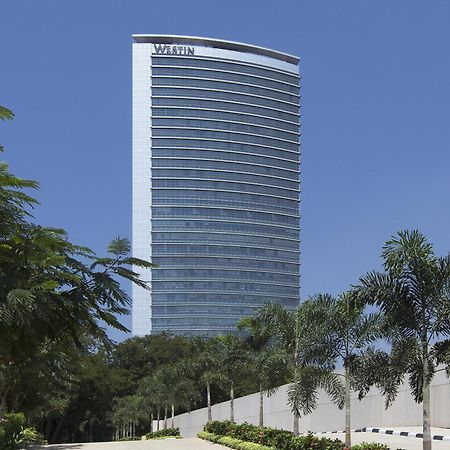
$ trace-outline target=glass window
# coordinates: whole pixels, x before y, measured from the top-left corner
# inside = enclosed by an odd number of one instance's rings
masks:
[[[212,149],[208,150],[204,149],[194,149],[166,148],[152,147],[152,154],[153,162],[161,158],[179,158],[200,159],[212,161],[235,161],[269,166],[287,169],[298,172],[299,170],[299,163],[292,161],[287,161],[282,159],[269,157],[265,155],[259,155],[240,153],[232,151],[216,150]]]
[[[252,74],[271,79],[280,80],[289,83],[298,85],[299,81],[298,75],[284,73],[278,70],[271,68],[264,68],[232,61],[220,61],[204,58],[184,58],[160,57],[152,56],[152,66],[169,66],[200,67],[237,72],[247,74]]]
[[[198,128],[229,131],[241,133],[249,133],[278,138],[285,140],[294,141],[298,144],[299,139],[297,134],[278,130],[266,127],[262,127],[253,125],[229,122],[224,122],[216,120],[186,119],[187,118],[152,118],[152,127],[172,127],[193,128],[198,129]]]
[[[208,170],[186,169],[161,169],[155,168],[152,171],[154,181],[159,178],[173,178],[177,179],[182,178],[187,178],[213,180],[222,180],[242,182],[254,183],[284,187],[289,189],[298,190],[299,182],[280,178],[274,178],[270,176],[258,175],[254,175],[245,173],[224,171],[222,170]]]
[[[298,263],[287,261],[279,261],[275,259],[270,259],[262,260],[258,257],[248,258],[236,257],[206,256],[194,256],[180,255],[175,257],[161,255],[152,257],[152,262],[159,265],[159,270],[170,268],[210,268],[214,268],[223,270],[227,268],[237,270],[241,269],[246,270],[254,269],[264,271],[281,271],[287,274],[299,275]]]
[[[280,101],[287,102],[298,105],[299,101],[298,95],[289,94],[284,92],[244,84],[240,84],[232,82],[224,82],[220,81],[186,78],[181,78],[159,77],[152,76],[152,87],[162,86],[166,87],[177,86],[186,87],[184,88],[195,87],[205,89],[211,89],[223,91],[230,91],[251,94],[263,97],[273,98]]]
[[[244,104],[244,103],[232,101],[224,101],[221,99],[207,99],[172,97],[169,96],[159,97],[153,92],[152,103],[153,107],[163,106],[170,107],[181,107],[196,108],[215,109],[234,112],[254,114],[271,118],[279,119],[292,122],[298,124],[299,120],[299,112],[297,107],[295,111],[289,112],[271,108]]]
[[[164,128],[153,128],[152,133],[155,138],[174,137],[199,138],[217,140],[221,140],[254,144],[296,151],[299,147],[298,143],[291,142],[249,134],[244,134],[211,130],[196,129]]]
[[[298,85],[289,84],[265,77],[225,71],[211,70],[200,68],[165,67],[152,67],[152,76],[177,76],[187,78],[202,78],[232,81],[236,81],[242,83],[261,86],[298,95],[299,89]]]
[[[152,88],[152,95],[159,96],[177,97],[200,98],[225,100],[254,105],[270,107],[284,111],[292,112],[297,114],[299,107],[298,105],[259,96],[212,90],[204,90],[200,88],[165,87],[160,87],[156,86]]]
[[[267,175],[289,179],[297,182],[299,178],[298,172],[264,166],[262,165],[248,164],[236,162],[217,161],[194,159],[153,159],[152,165],[153,169],[160,168],[198,169],[202,169],[225,170],[231,172],[240,172],[253,173],[261,175]]]
[[[208,179],[171,179],[170,178],[152,179],[152,189],[174,188],[199,189],[209,189],[235,191],[237,192],[258,193],[295,199],[298,200],[299,196],[298,189],[289,190],[278,187],[274,187],[261,184],[253,184],[230,181],[215,181]]]
[[[224,120],[228,121],[262,125],[289,131],[296,134],[300,133],[298,124],[266,117],[260,117],[259,115],[236,113],[218,110],[208,110],[180,107],[180,108],[153,106],[152,115],[153,118],[170,117],[201,118]],[[219,105],[209,105],[218,108],[220,108]]]

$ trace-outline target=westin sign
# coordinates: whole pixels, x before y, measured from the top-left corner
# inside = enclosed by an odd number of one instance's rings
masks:
[[[190,46],[171,45],[163,44],[154,44],[153,49],[153,54],[158,54],[181,55],[195,55],[194,47]]]

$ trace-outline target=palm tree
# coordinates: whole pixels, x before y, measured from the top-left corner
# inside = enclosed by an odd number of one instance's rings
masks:
[[[294,415],[294,425],[293,430],[295,435],[299,435],[299,419],[302,414],[310,414],[317,404],[317,391],[322,388],[338,406],[342,407],[344,395],[342,385],[338,381],[327,364],[313,364],[310,358],[311,336],[317,328],[314,319],[308,316],[309,308],[305,303],[298,306],[296,310],[289,310],[278,304],[269,303],[263,306],[256,315],[256,319],[265,327],[265,333],[273,335],[281,348],[289,355],[287,369],[290,373],[291,384],[288,394],[289,403]]]
[[[385,314],[392,330],[390,338],[392,343],[391,364],[394,383],[389,392],[391,398],[395,397],[396,388],[402,379],[402,375],[407,375],[416,402],[422,402],[423,416],[423,450],[430,450],[432,444],[430,422],[430,384],[438,363],[447,359],[450,346],[450,255],[438,258],[434,253],[432,245],[419,231],[415,230],[400,232],[387,241],[382,252],[384,272],[370,272],[361,278],[359,285],[355,287],[355,299],[379,306]]]
[[[368,390],[371,384],[369,377],[360,375],[359,370],[363,366],[365,374],[367,372],[371,361],[377,361],[382,353],[369,346],[375,341],[383,337],[383,317],[380,313],[364,314],[364,305],[357,305],[351,299],[351,293],[344,293],[336,299],[327,294],[319,294],[314,296],[302,305],[303,313],[303,320],[315,324],[310,330],[305,348],[306,359],[315,364],[315,370],[308,375],[321,377],[325,374],[317,372],[317,367],[327,368],[326,372],[329,382],[339,383],[340,374],[334,372],[339,362],[343,362],[344,370],[343,374],[345,393],[345,444],[347,448],[351,448],[351,387],[357,388],[360,393],[360,400]],[[311,380],[303,377],[303,383],[311,384]],[[306,389],[304,385],[298,389]]]
[[[223,359],[221,356],[222,351],[221,347],[220,340],[212,338],[214,339],[197,339],[196,344],[197,348],[196,355],[190,362],[193,370],[199,374],[198,378],[200,382],[206,388],[208,416],[208,421],[212,421],[211,392],[211,386],[214,384],[220,386],[222,386],[227,383],[227,379],[223,372]]]
[[[248,350],[242,337],[234,335],[227,335],[223,336],[218,336],[217,338],[220,350],[221,351],[219,356],[222,360],[221,367],[230,387],[230,421],[234,423],[234,391],[235,383],[240,379],[242,379],[249,370],[250,356]]]
[[[152,373],[152,374],[141,379],[138,390],[138,396],[145,398],[145,402],[153,406],[156,410],[157,428],[158,432],[160,429],[161,408],[167,404],[167,384],[164,375],[159,369]],[[153,409],[151,409],[151,414],[153,417]]]
[[[299,334],[300,333],[298,315],[298,310],[285,309],[282,305],[275,303],[265,303],[258,311],[254,319],[260,323],[264,330],[264,334],[273,336],[276,340],[279,346],[290,356],[289,361],[289,366],[292,373],[292,378],[295,378],[298,368]],[[299,435],[299,411],[295,408],[293,412],[294,416],[293,431],[295,435]]]
[[[247,331],[246,341],[250,351],[250,371],[255,376],[258,381],[259,393],[259,426],[264,427],[264,393],[268,396],[273,394],[286,379],[288,373],[287,368],[289,365],[289,357],[284,350],[275,345],[270,335],[266,333],[261,322],[254,317],[243,317],[238,324],[238,329]]]

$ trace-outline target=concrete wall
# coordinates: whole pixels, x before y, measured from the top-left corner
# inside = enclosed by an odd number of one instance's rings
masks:
[[[402,386],[395,402],[387,411],[384,407],[384,399],[378,391],[373,390],[361,402],[354,396],[352,400],[352,429],[367,427],[393,427],[416,426],[421,425],[422,415],[421,405],[415,403],[407,386]],[[344,430],[344,411],[339,409],[322,393],[319,397],[318,408],[310,415],[300,418],[300,432],[315,431],[331,431]],[[437,373],[432,383],[431,393],[432,409],[432,426],[441,427],[450,427],[450,381],[443,371]],[[288,386],[284,385],[271,397],[264,396],[264,425],[291,430],[293,425],[293,417],[287,405],[287,392]],[[183,437],[193,437],[202,429],[207,420],[207,407],[190,412],[175,417],[175,426],[180,428]],[[259,393],[235,399],[235,422],[240,423],[245,422],[258,424],[259,404]],[[212,406],[212,415],[214,420],[225,420],[230,418],[230,406],[228,401]]]

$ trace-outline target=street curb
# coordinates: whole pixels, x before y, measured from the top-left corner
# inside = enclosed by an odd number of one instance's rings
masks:
[[[405,437],[423,438],[423,434],[421,433],[404,431],[388,429],[380,428],[364,427],[360,429],[351,430],[351,432],[367,432],[383,434],[392,435],[404,436]],[[445,441],[450,442],[450,436],[446,435],[432,435],[432,440]],[[335,431],[322,432],[319,434],[324,434],[345,433],[344,429],[343,430]]]
[[[372,428],[366,427],[362,429],[362,431],[375,433],[379,433],[392,435],[396,435],[408,437],[423,438],[423,434],[422,433],[403,431],[395,430],[380,428]],[[450,436],[444,435],[432,435],[432,439],[435,440],[445,441],[450,442]]]

